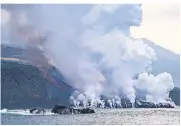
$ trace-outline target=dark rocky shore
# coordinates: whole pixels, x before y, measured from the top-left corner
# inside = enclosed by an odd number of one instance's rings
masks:
[[[65,114],[91,114],[96,112],[94,110],[89,108],[77,109],[70,107],[63,106],[59,105],[55,105],[51,110],[52,113],[57,114],[62,114],[60,115]],[[30,113],[33,114],[45,114],[46,112],[46,110],[41,108],[32,108],[34,109],[30,109]]]

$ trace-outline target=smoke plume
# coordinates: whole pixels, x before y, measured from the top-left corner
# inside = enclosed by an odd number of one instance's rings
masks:
[[[120,105],[120,94],[130,99],[132,103],[135,101],[135,90],[138,89],[146,92],[146,99],[153,102],[165,101],[165,96],[174,86],[172,78],[169,73],[163,73],[156,76],[148,73],[152,63],[157,59],[154,50],[142,41],[140,40],[134,40],[130,38],[130,26],[138,26],[141,24],[142,16],[142,12],[141,5],[124,4],[116,5],[43,5],[2,5],[1,13],[2,19],[1,23],[2,31],[2,43],[7,42],[12,45],[18,46],[29,50],[27,56],[31,57],[31,62],[36,65],[41,63],[45,66],[50,63],[55,65],[61,72],[66,80],[68,80],[69,84],[80,91],[79,93],[74,93],[71,97],[72,102],[78,106],[80,102],[86,106],[90,100],[92,106],[101,103],[104,107],[104,102],[99,99],[100,95],[103,95],[115,98],[114,102]],[[111,106],[113,106],[112,102],[109,100]],[[133,78],[138,75],[137,79]]]

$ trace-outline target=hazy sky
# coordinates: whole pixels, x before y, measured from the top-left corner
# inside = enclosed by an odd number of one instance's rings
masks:
[[[168,4],[144,4],[142,5],[143,11],[143,21],[141,27],[137,28],[132,28],[132,35],[135,37],[142,37],[147,38],[152,41],[159,45],[176,53],[178,53],[180,54],[181,39],[180,38],[181,33],[180,32],[180,5],[178,4],[170,4],[166,3]]]

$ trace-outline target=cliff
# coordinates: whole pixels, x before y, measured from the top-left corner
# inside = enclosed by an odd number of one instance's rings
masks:
[[[170,92],[169,97],[171,98],[174,103],[178,106],[180,106],[180,88],[176,87],[171,91]]]
[[[1,99],[1,108],[15,109],[26,108],[41,107],[48,108],[52,108],[55,104],[68,105],[69,103],[69,98],[72,92],[73,88],[67,84],[66,83],[62,83],[61,78],[57,80],[57,77],[52,76],[52,71],[55,72],[56,71],[53,66],[49,66],[53,68],[51,72],[51,68],[48,74],[50,74],[51,78],[55,78],[53,82],[51,79],[44,78],[46,77],[35,67],[29,64],[29,60],[31,60],[31,57],[27,57],[24,55],[26,52],[25,50],[15,47],[11,47],[7,45],[1,45]],[[54,83],[55,81],[59,82],[59,85],[64,85],[62,86],[66,88],[58,88]]]
[[[68,99],[70,95],[70,93],[68,89],[67,92],[63,89],[59,89],[48,80],[42,76],[42,73],[35,67],[21,62],[20,60],[18,63],[16,59],[15,63],[13,60],[7,60],[1,59],[1,108],[16,109],[39,107],[47,108],[51,108],[56,104],[68,105]]]
[[[4,108],[27,108],[42,104],[41,102],[46,102],[47,100],[47,96],[46,85],[50,83],[46,80],[46,79],[42,77],[40,71],[39,73],[38,69],[32,66],[28,65],[26,65],[16,62],[1,60],[1,107]]]

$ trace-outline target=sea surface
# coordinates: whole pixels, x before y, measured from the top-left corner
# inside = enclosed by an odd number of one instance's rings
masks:
[[[60,115],[52,114],[49,109],[45,111],[49,111],[44,115],[34,115],[30,114],[28,110],[1,110],[1,124],[6,125],[31,125],[29,124],[36,125],[48,125],[46,124],[53,125],[64,125],[74,125],[78,124],[91,125],[101,125],[105,124],[109,125],[114,124],[120,125],[133,124],[150,124],[154,125],[159,124],[163,124],[168,125],[166,124],[175,125],[179,125],[180,123],[180,108],[168,109],[162,109],[158,108],[154,109],[140,109],[133,108],[129,109],[95,109],[96,114],[78,114],[64,115]]]

